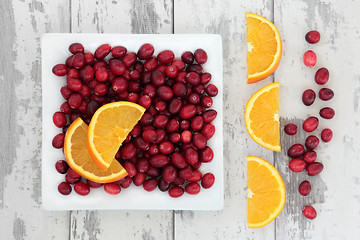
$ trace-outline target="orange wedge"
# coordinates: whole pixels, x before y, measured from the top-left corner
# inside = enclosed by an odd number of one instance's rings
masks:
[[[87,137],[88,127],[81,118],[77,118],[70,126],[67,131],[65,138],[64,147],[64,151],[67,162],[70,167],[76,172],[85,178],[95,182],[105,183],[109,182],[113,182],[121,179],[128,175],[126,171],[120,164],[117,160],[113,161],[108,169],[104,171],[97,167],[94,162],[91,158],[88,152],[87,147]]]
[[[131,102],[120,101],[107,104],[99,108],[94,114],[89,125],[87,144],[89,153],[94,162],[100,169],[104,170],[108,169],[113,160],[119,148],[128,135],[141,118],[146,109],[139,105]]]
[[[247,37],[248,53],[247,57],[248,71],[248,79],[247,83],[254,83],[258,81],[262,80],[274,73],[278,66],[280,62],[282,51],[282,47],[280,35],[275,25],[265,18],[256,14],[250,13],[246,13],[247,31]]]
[[[247,188],[248,194],[248,228],[258,228],[266,225],[275,219],[280,213],[285,205],[286,197],[286,192],[284,183],[279,173],[274,166],[262,158],[254,156],[247,156],[247,178],[248,184]]]
[[[252,95],[247,104],[245,110],[245,124],[248,132],[254,141],[263,147],[271,150],[281,152],[280,142],[279,121],[279,83],[275,82],[266,86],[262,88]]]

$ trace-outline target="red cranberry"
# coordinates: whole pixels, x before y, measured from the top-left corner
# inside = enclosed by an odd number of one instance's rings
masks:
[[[87,106],[87,114],[92,116],[100,106],[100,104],[95,100],[90,100]]]
[[[194,60],[194,55],[191,53],[193,52],[187,51],[185,52],[181,55],[181,57],[182,61],[186,63],[187,64],[192,64]]]
[[[313,104],[315,100],[316,96],[316,94],[313,90],[309,89],[308,89],[304,91],[302,96],[302,100],[304,104],[304,105],[309,106]]]
[[[329,79],[329,73],[328,69],[327,69],[323,67],[323,68],[318,69],[315,75],[315,82],[319,85],[323,85],[327,83]]]
[[[178,98],[174,98],[169,102],[168,109],[171,114],[175,114],[179,112],[182,108],[182,101]]]
[[[180,125],[178,121],[175,119],[171,119],[167,125],[166,128],[167,132],[169,132],[169,133],[177,131],[179,129],[179,125]]]
[[[82,99],[81,95],[78,93],[73,93],[70,97],[68,102],[69,102],[70,107],[74,109],[76,109],[80,107],[82,103],[83,100]]]
[[[78,69],[82,68],[85,64],[85,58],[83,54],[84,53],[76,53],[73,58],[73,67],[74,67]]]
[[[123,159],[130,159],[135,156],[136,152],[136,147],[134,143],[128,143],[122,147],[121,151],[121,155]]]
[[[135,186],[139,186],[143,184],[145,181],[146,177],[145,173],[139,172],[133,177],[133,181]]]
[[[183,71],[185,68],[185,63],[181,60],[176,59],[176,60],[173,61],[171,65],[175,66],[178,71]]]
[[[125,47],[119,46],[115,46],[117,47],[113,47],[111,50],[111,53],[114,58],[120,58],[124,57],[127,52],[127,49]]]
[[[203,175],[201,182],[201,186],[205,189],[211,188],[214,183],[215,179],[214,175],[211,173],[207,173]]]
[[[81,80],[85,81],[83,82],[88,82],[94,78],[95,71],[91,66],[87,65],[80,69],[80,71],[79,76]]]
[[[183,188],[178,186],[173,186],[175,187],[171,187],[168,192],[170,197],[175,198],[181,197],[184,193],[184,189]]]
[[[203,134],[199,133],[195,133],[193,137],[193,142],[196,147],[196,148],[200,149],[200,150],[205,148],[207,144],[207,140],[206,138]]]
[[[197,49],[194,54],[195,59],[197,63],[202,64],[206,63],[208,56],[207,58],[207,53],[202,49]]]
[[[201,96],[200,103],[201,101],[201,106],[205,108],[210,108],[212,106],[213,102],[212,98],[208,96]]]
[[[70,125],[68,124],[66,125],[62,128],[62,131],[65,135]]]
[[[185,77],[186,82],[192,86],[198,86],[200,83],[200,76],[195,72],[189,72]]]
[[[173,92],[175,96],[180,97],[185,97],[188,91],[188,90],[185,84],[178,82],[173,85]]]
[[[162,178],[160,178],[158,184],[158,186],[160,190],[161,191],[163,192],[168,190],[171,184],[167,182]]]
[[[190,93],[192,94],[188,95],[187,99],[190,104],[194,104],[194,105],[199,103],[200,102],[200,98],[199,94],[195,93]]]
[[[311,185],[309,181],[306,180],[304,181],[299,185],[299,190],[298,188],[299,193],[303,196],[307,196],[310,193],[311,189]]]
[[[326,108],[322,108],[319,113],[322,118],[327,119],[331,119],[335,116],[335,112],[332,108],[328,107],[324,107]]]
[[[212,137],[215,133],[215,126],[212,124],[207,124],[202,128],[201,133],[202,134],[206,137],[207,140],[211,139]]]
[[[55,148],[59,149],[63,147],[64,145],[64,139],[65,135],[62,133],[57,134],[53,139],[52,142],[52,146]]]
[[[171,88],[167,86],[160,86],[157,90],[157,95],[162,99],[166,101],[170,100],[173,96],[173,92]]]
[[[135,93],[130,93],[128,96],[127,100],[134,103],[137,103],[140,97],[139,94]]]
[[[151,58],[154,52],[154,48],[153,45],[149,44],[150,43],[146,43],[142,45],[139,49],[137,53],[137,57],[141,60],[146,60],[150,58],[150,56]]]
[[[200,191],[200,185],[197,183],[194,182],[187,184],[185,188],[185,190],[188,194],[195,195],[199,193]]]
[[[140,123],[145,126],[150,125],[153,123],[153,119],[154,119],[152,115],[150,114],[151,113],[145,112],[140,120]]]
[[[133,69],[134,70],[136,70],[140,75],[141,76],[144,71],[144,64],[140,61],[138,61],[134,64]],[[137,79],[140,80],[140,79],[141,78]]]
[[[304,154],[305,150],[304,146],[300,144],[295,144],[291,146],[288,150],[288,156],[292,158],[296,158],[300,157]]]
[[[84,99],[89,97],[91,94],[91,90],[89,86],[85,84],[82,84],[82,88],[81,89],[78,93],[80,94],[83,99],[84,97]]]
[[[196,113],[196,109],[194,105],[190,104],[188,104],[181,108],[179,115],[182,119],[189,119],[193,117]]]
[[[317,155],[315,151],[310,151],[312,150],[305,152],[303,157],[304,159],[307,163],[311,163],[315,161],[317,157]]]
[[[203,125],[203,118],[200,116],[196,116],[192,119],[191,123],[191,127],[193,130],[198,131],[202,129]]]
[[[180,123],[180,129],[182,130],[186,130],[190,128],[190,121],[188,120],[181,120]]]
[[[149,192],[153,191],[154,190],[155,190],[158,185],[158,180],[155,178],[150,178],[146,180],[145,180],[143,184],[143,186],[144,190],[145,190]]]
[[[81,178],[80,177],[76,178],[72,178],[67,174],[66,173],[65,180],[66,182],[70,184],[75,184],[81,181]]]
[[[197,151],[193,148],[190,147],[190,148],[185,149],[184,154],[185,159],[186,161],[189,165],[193,165],[197,162],[199,157]]]
[[[182,169],[186,167],[187,165],[187,164],[184,157],[181,153],[177,152],[174,152],[171,156],[171,163],[179,169]]]
[[[142,138],[141,137],[137,137],[134,141],[138,149],[140,149],[142,151],[147,151],[150,147],[150,143],[146,141]]]
[[[211,148],[207,146],[202,150],[201,149],[199,156],[199,160],[202,162],[211,162],[213,160],[214,156],[214,154]]]
[[[93,67],[96,72],[97,69],[102,67],[105,68],[107,67],[107,63],[103,60],[102,60],[95,62],[95,64],[93,66]]]
[[[61,174],[64,174],[68,171],[69,167],[66,161],[62,160],[58,160],[55,165],[56,170]]]
[[[125,178],[123,178],[114,182],[112,182],[119,185],[125,182]],[[91,187],[89,184],[88,185]],[[103,185],[102,183],[101,185]],[[89,182],[89,181],[88,180],[88,182]],[[99,183],[99,185],[100,185],[100,184]]]
[[[200,76],[200,80],[201,84],[205,85],[206,84],[210,82],[212,77],[213,76],[209,73],[204,73]]]
[[[314,117],[310,117],[304,121],[303,124],[303,129],[307,132],[311,132],[315,130],[316,129],[317,129],[319,122],[318,118]]]
[[[143,92],[144,95],[148,95],[151,99],[152,98],[156,96],[156,87],[153,85],[149,83],[145,85],[142,92]]]
[[[67,122],[67,120],[65,114],[62,112],[55,112],[53,116],[53,121],[56,127],[61,128],[65,126]]]
[[[53,74],[55,74],[57,76],[65,76],[68,72],[68,67],[64,64],[58,64],[54,66],[52,70]]]
[[[202,175],[200,171],[196,170],[193,170],[192,177],[191,177],[188,179],[186,179],[190,182],[197,182],[201,180],[202,179]]]
[[[163,50],[165,51],[161,51],[157,56],[157,58],[160,63],[167,64],[171,63],[174,59],[174,53],[170,50]]]
[[[333,133],[331,129],[327,128],[323,130],[322,130],[321,134],[321,138],[323,142],[330,142],[333,136]]]
[[[182,132],[181,135],[181,142],[187,144],[185,143],[190,143],[192,138],[192,133],[188,130],[186,130]]]
[[[125,189],[126,188],[127,188],[131,185],[132,181],[132,177],[128,176],[126,177],[125,178],[124,182],[121,183],[120,186]]]
[[[319,94],[319,98],[324,101],[326,101],[330,100],[334,97],[334,93],[331,89],[327,88],[322,88],[321,90],[320,88]]]
[[[158,87],[165,84],[166,80],[164,75],[161,71],[157,70],[156,70],[152,72],[151,76],[151,80],[152,84]]]
[[[150,72],[154,71],[157,67],[158,66],[158,62],[156,58],[154,57],[153,57],[149,58],[149,59],[145,61],[144,66],[145,70],[149,71]]]
[[[314,150],[319,144],[319,140],[316,136],[312,135],[311,135],[307,137],[305,143],[305,147],[306,145],[307,149]]]
[[[69,86],[66,85],[64,86],[60,89],[61,94],[65,100],[69,100],[70,97],[73,92],[69,87]]]
[[[176,82],[177,82],[181,83],[186,84],[185,76],[187,75],[187,72],[183,71],[181,73],[180,71],[176,77]]]
[[[108,70],[106,68],[102,67],[99,68],[95,71],[95,75],[96,79],[100,82],[104,82],[108,79],[109,73],[108,75]]]
[[[100,83],[96,85],[94,89],[94,93],[99,96],[105,96],[108,92],[108,86],[104,83]]]
[[[84,196],[88,195],[90,193],[90,189],[88,185],[83,182],[79,182],[75,184],[74,189],[77,194]]]
[[[167,135],[166,136],[166,131],[163,129],[157,129],[155,130],[158,137],[157,141],[155,142],[156,144],[160,143],[166,139]]]
[[[315,176],[319,174],[321,171],[322,173],[323,168],[324,168],[322,163],[316,162],[312,162],[314,163],[310,163],[306,168],[307,174],[310,176]]]
[[[159,149],[157,145],[156,144],[152,144],[151,146],[150,144],[150,147],[148,151],[150,155],[155,155],[159,153]]]
[[[154,143],[157,139],[157,135],[155,130],[149,129],[150,130],[143,131],[142,136],[144,140],[150,143]]]
[[[131,135],[127,135],[127,137],[125,139],[123,143],[127,143],[131,141]]]
[[[154,119],[154,126],[157,128],[163,128],[168,124],[169,118],[167,116],[163,115],[156,115]]]
[[[73,54],[79,53],[83,53],[84,52],[84,48],[82,44],[80,43],[72,43],[69,47],[69,52],[71,52]]]
[[[302,211],[302,213],[306,218],[311,219],[315,219],[317,215],[317,213],[315,209],[311,206],[307,205],[309,206],[305,206]]]
[[[165,111],[167,107],[167,103],[165,101],[159,100],[161,101],[158,101],[155,105],[157,111]]]
[[[311,44],[314,44],[319,42],[320,40],[320,33],[318,31],[314,30],[313,31],[309,31],[305,36],[306,41]]]
[[[214,97],[218,94],[218,88],[213,84],[209,84],[205,89],[205,91],[209,96]]]
[[[125,72],[126,68],[125,64],[121,61],[117,59],[112,59],[109,63],[109,65],[110,71],[116,75],[123,75]]]
[[[287,124],[284,128],[285,133],[289,135],[295,135],[297,132],[297,126],[294,124]]]
[[[128,174],[128,176],[132,177],[135,176],[137,172],[135,164],[129,161],[126,161],[123,165]]]
[[[70,68],[71,68],[75,67],[73,65],[73,59],[74,55],[69,56],[66,60],[65,63],[65,65]]]
[[[94,63],[94,55],[92,53],[86,52],[84,53],[85,63],[87,65],[93,65]]]
[[[151,166],[158,168],[161,168],[165,166],[169,163],[169,159],[166,155],[162,154],[159,154],[155,155],[150,158],[150,162]]]
[[[87,109],[88,103],[85,99],[84,102],[83,100],[79,108],[78,109],[79,112],[86,114],[87,113]]]
[[[128,53],[123,57],[122,61],[127,68],[128,68],[136,63],[137,57],[135,53],[134,52],[130,52]]]
[[[127,91],[125,91],[118,94],[118,100],[123,101],[124,101],[128,98],[129,92]]]
[[[63,195],[69,195],[71,193],[72,189],[70,185],[68,184],[70,183],[64,182],[63,182],[58,185],[58,189],[59,193],[61,193]]]
[[[165,166],[163,170],[162,177],[166,182],[170,183],[174,182],[177,177],[177,171],[176,167],[175,167],[172,165],[169,165]]]
[[[66,79],[70,78],[70,77],[78,79],[80,78],[80,71],[74,68],[70,69],[66,77]]]
[[[177,67],[173,65],[168,65],[170,66],[167,66],[164,72],[166,76],[168,76],[170,78],[174,78],[178,75],[178,71]]]
[[[100,46],[96,49],[96,50],[94,54],[95,58],[99,59],[100,60],[104,58],[110,53],[111,47],[109,44],[104,44]]]
[[[69,77],[71,78],[67,78],[67,83],[70,89],[76,92],[80,91],[82,87],[83,84],[82,84],[81,80],[73,78]]]
[[[166,155],[171,154],[174,150],[174,146],[171,142],[167,141],[163,141],[165,142],[160,143],[159,148],[160,152]]]
[[[304,160],[296,158],[292,159],[289,163],[289,167],[291,171],[292,170],[294,172],[300,172],[304,170],[305,170],[305,169],[307,165],[307,164]]]
[[[73,122],[78,118],[81,117],[81,113],[79,112],[75,112],[71,113],[71,114],[69,118],[71,124]]]
[[[304,64],[309,67],[313,67],[316,64],[317,60],[316,54],[313,51],[309,50],[308,51],[304,53],[303,58]]]
[[[119,184],[113,183],[106,183],[104,186],[105,193],[106,191],[108,194],[115,195],[119,194],[121,192],[121,188]]]
[[[138,103],[142,106],[147,109],[148,108],[150,107],[151,103],[151,98],[147,95],[143,95],[139,98],[139,102]]]
[[[159,177],[161,174],[161,169],[159,168],[157,168],[150,166],[149,170],[145,173],[150,177]]]
[[[217,116],[217,112],[214,110],[211,109],[206,111],[202,114],[203,119],[205,123],[211,123],[216,117]]]
[[[103,186],[103,184],[102,183],[94,182],[90,180],[87,179],[87,185],[91,188],[99,188]]]
[[[142,157],[144,158],[140,158],[136,163],[136,167],[139,172],[147,172],[149,170],[150,166],[149,162],[146,158]]]
[[[189,65],[186,70],[188,72],[196,72],[198,75],[202,75],[204,70],[203,71],[203,67],[201,65],[197,64],[191,64],[193,65]]]
[[[134,81],[130,81],[135,85],[131,85],[129,84],[130,89],[129,90],[129,91],[138,92],[140,89],[139,88],[141,87],[140,83],[138,81],[140,80],[141,76],[139,72],[140,71],[138,71],[134,69],[130,72],[130,76],[131,80],[135,80]],[[131,88],[138,89],[137,91],[132,90]],[[136,86],[135,84],[136,82]]]

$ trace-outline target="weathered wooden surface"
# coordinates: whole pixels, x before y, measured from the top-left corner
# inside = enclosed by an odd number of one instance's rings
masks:
[[[356,1],[265,0],[247,1],[166,0],[162,1],[102,0],[95,1],[77,0],[40,1],[32,0],[5,0],[0,6],[1,47],[0,52],[3,59],[0,63],[0,119],[0,227],[1,239],[112,239],[117,238],[138,239],[355,239],[360,232],[360,173],[359,127],[360,119],[360,56],[360,17],[357,12],[360,7],[360,3]],[[50,212],[41,210],[40,174],[41,118],[40,35],[46,32],[153,33],[220,33],[223,38],[224,66],[224,144],[225,204],[223,211],[213,212],[181,211],[96,211]],[[282,117],[281,125],[291,122],[297,123],[299,129],[306,116],[317,115],[321,106],[332,106],[337,114],[333,120],[321,120],[320,129],[327,127],[334,129],[334,138],[331,143],[319,145],[318,155],[326,167],[320,176],[307,177],[305,173],[295,174],[290,172],[287,166],[289,160],[284,153],[291,144],[303,141],[306,134],[300,133],[293,137],[282,135],[283,152],[275,154],[256,145],[246,132],[243,115],[246,102],[256,90],[273,81],[280,81],[280,113]],[[257,155],[275,163],[284,179],[287,189],[287,202],[283,211],[274,222],[260,229],[249,230],[246,225],[246,155]],[[283,39],[283,58],[275,75],[264,81],[251,85],[246,85],[246,28],[244,15],[247,11],[257,13],[275,22]],[[329,68],[331,77],[327,85],[335,91],[335,98],[327,103],[317,100],[313,106],[307,108],[301,104],[301,92],[308,88],[320,89],[313,81],[315,70],[322,65]],[[302,53],[311,48],[318,54],[318,63],[312,70],[302,65]],[[310,47],[304,40],[304,34],[311,29],[318,29],[322,35],[320,43]],[[314,204],[319,213],[317,219],[312,221],[302,218],[301,209],[306,204]],[[297,192],[298,184],[306,178],[314,185],[310,196],[302,197]]]

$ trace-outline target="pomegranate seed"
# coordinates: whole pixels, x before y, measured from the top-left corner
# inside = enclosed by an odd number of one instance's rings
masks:
[[[313,90],[309,89],[308,89],[304,91],[302,96],[302,100],[304,104],[304,105],[309,106],[313,104],[315,100],[316,96],[316,94]]]
[[[319,113],[322,118],[327,119],[331,119],[335,116],[335,112],[332,108],[328,107],[324,107],[326,108],[322,108]]]
[[[284,128],[285,133],[289,135],[295,135],[297,132],[297,126],[294,124],[287,124]]]
[[[161,168],[165,166],[169,163],[169,159],[166,155],[162,154],[159,154],[155,155],[150,158],[150,162],[151,166],[158,168]]]
[[[321,171],[322,173],[323,168],[324,168],[322,163],[316,162],[312,162],[314,163],[311,163],[307,166],[306,170],[308,175],[311,176],[315,176],[319,174]]]
[[[150,143],[154,143],[157,139],[157,135],[155,131],[156,130],[148,129],[150,130],[143,131],[142,136],[144,140]]]
[[[166,139],[167,135],[166,136],[166,131],[163,129],[158,129],[154,130],[156,131],[158,138],[159,139],[155,142],[156,144],[160,143]]]
[[[93,65],[94,63],[94,55],[92,53],[86,52],[84,53],[85,63],[87,65]]]
[[[333,133],[331,129],[325,128],[327,129],[322,130],[321,134],[321,138],[323,142],[330,142],[333,136]]]
[[[185,143],[190,143],[192,138],[192,133],[188,130],[186,130],[182,132],[181,135],[181,142],[187,144]]]
[[[189,119],[193,117],[196,113],[196,109],[194,105],[190,104],[188,104],[181,108],[179,115],[182,119]]]
[[[300,157],[304,154],[305,150],[304,146],[300,144],[295,144],[291,146],[288,150],[288,156],[292,158],[296,158]]]
[[[135,156],[136,152],[136,147],[134,143],[127,143],[127,144],[123,146],[121,150],[121,154],[122,158],[128,160],[126,159],[130,159]]]
[[[315,151],[310,151],[312,150],[305,152],[303,157],[304,159],[307,163],[311,163],[315,161],[317,157],[317,155]]]
[[[52,68],[52,70],[53,74],[57,76],[65,76],[68,72],[68,67],[64,64],[58,64],[56,65]]]
[[[65,177],[65,181],[70,184],[75,184],[81,181],[81,180],[80,176],[79,178],[72,178],[67,175]]]
[[[146,109],[150,107],[151,103],[151,98],[147,95],[142,95],[139,99],[139,100],[138,104],[142,106]]]
[[[63,182],[58,185],[58,189],[59,193],[61,193],[63,195],[69,195],[71,193],[72,189],[70,185],[68,184],[70,183],[64,182]]]
[[[83,54],[84,53],[76,53],[73,58],[73,67],[74,67],[78,69],[82,68],[85,64],[85,58]]]
[[[215,126],[212,124],[207,124],[202,128],[201,133],[202,134],[206,137],[207,140],[210,140],[213,136],[215,133]]]
[[[173,186],[175,187],[171,187],[168,192],[170,197],[175,198],[181,197],[184,193],[184,189],[182,187],[178,186]]]
[[[184,155],[186,162],[190,165],[194,165],[197,161],[198,163],[198,159],[199,157],[197,151],[193,148],[190,147],[190,148],[185,149],[184,154]]]
[[[132,178],[128,176],[126,177],[125,178],[124,182],[120,184],[121,187],[125,189],[126,188],[127,188],[131,185],[132,181]]]
[[[330,100],[334,97],[334,93],[331,89],[327,88],[322,88],[321,90],[320,88],[319,94],[319,98],[324,101],[326,101]]]
[[[100,45],[96,50],[94,54],[95,58],[97,58],[99,60],[103,59],[109,54],[111,50],[111,46],[108,44],[102,44],[104,45]]]
[[[66,85],[64,86],[60,89],[61,94],[65,100],[69,100],[70,97],[73,92],[69,87],[69,86]]]
[[[70,77],[71,78],[67,78],[67,83],[70,89],[76,92],[80,91],[82,89],[82,85],[83,85],[81,81],[81,80]]]
[[[171,142],[167,141],[163,141],[165,142],[160,143],[159,148],[160,152],[167,155],[172,153],[174,150],[174,146]]]
[[[155,190],[158,185],[158,180],[155,178],[150,178],[146,180],[145,180],[143,184],[143,186],[144,190],[145,190],[149,192],[153,191],[154,190]]]
[[[199,193],[200,191],[200,185],[197,183],[192,182],[192,183],[187,184],[185,188],[186,193],[193,195],[195,195]]]
[[[305,143],[305,147],[306,145],[307,149],[314,150],[319,144],[319,140],[316,136],[312,135],[311,135],[307,137]]]
[[[174,59],[174,53],[170,50],[163,50],[165,51],[161,51],[157,56],[157,58],[160,63],[167,64],[171,63]]]
[[[198,74],[195,72],[189,72],[185,77],[186,82],[192,86],[194,86],[194,87],[199,85],[200,83],[200,78],[199,74]]]
[[[119,46],[115,46],[117,47],[113,47],[111,50],[111,55],[115,58],[120,58],[124,57],[127,52],[127,49],[125,47]]]
[[[217,114],[217,112],[216,111],[211,109],[212,110],[208,110],[203,113],[202,116],[205,123],[210,123],[216,118]]]
[[[315,75],[315,82],[319,85],[323,85],[327,83],[329,79],[329,73],[328,69],[327,69],[323,67],[323,68],[318,69]]]
[[[312,30],[314,31],[309,31],[305,36],[305,38],[308,43],[313,44],[318,43],[320,40],[320,33],[318,31]]]
[[[104,188],[105,192],[109,193],[107,194],[115,195],[119,194],[121,192],[121,188],[119,184],[113,183],[106,183],[105,185],[104,183]]]
[[[309,50],[308,51],[304,53],[303,58],[304,64],[309,67],[313,67],[316,64],[317,60],[316,54],[313,51]]]
[[[173,92],[171,88],[167,86],[160,86],[157,90],[157,95],[162,99],[166,101],[170,100],[173,96]]]
[[[306,181],[303,181],[299,186],[299,190],[298,188],[299,193],[303,196],[307,196],[309,194],[311,190],[311,186],[310,182],[309,182],[305,180]]]
[[[214,97],[218,94],[218,88],[213,84],[209,84],[205,89],[205,91],[209,96]]]
[[[65,126],[67,122],[67,120],[65,114],[62,112],[55,112],[53,116],[53,122],[56,127],[61,128]]]
[[[64,145],[64,141],[65,135],[62,133],[57,134],[53,139],[52,142],[52,146],[55,148],[59,149],[63,147]]]
[[[302,213],[306,218],[311,219],[315,219],[317,215],[317,213],[315,209],[311,206],[307,205],[309,206],[305,206],[302,211]]]
[[[173,65],[168,65],[170,66],[167,66],[164,72],[166,76],[168,76],[170,78],[174,78],[178,75],[178,71],[177,67]]]
[[[303,124],[303,129],[307,132],[311,132],[317,129],[319,122],[318,118],[314,117],[310,117],[304,121]]]
[[[69,47],[69,52],[71,52],[73,54],[80,53],[84,53],[84,48],[82,44],[80,43],[72,43]]]
[[[174,182],[177,177],[177,168],[172,165],[169,165],[165,166],[163,170],[162,177],[166,182],[170,183]]]
[[[305,170],[305,169],[307,165],[307,164],[304,160],[296,158],[292,159],[289,163],[289,167],[291,171],[292,170],[294,172],[300,172],[304,170]]]
[[[56,170],[61,174],[63,174],[67,173],[67,172],[69,168],[69,167],[66,161],[62,160],[58,160],[55,165]]]
[[[89,194],[90,192],[90,187],[86,184],[83,182],[79,182],[74,185],[74,189],[76,193],[82,196],[85,196]]]
[[[201,186],[205,189],[211,188],[213,185],[215,181],[215,176],[211,173],[206,173],[202,178],[201,182]]]
[[[213,102],[212,98],[208,96],[201,96],[200,102],[202,107],[206,108],[210,108],[212,106]]]
[[[137,57],[141,60],[146,60],[150,58],[150,56],[151,58],[154,52],[154,48],[153,45],[152,45],[148,43],[144,44],[139,48],[139,49],[137,53]]]
[[[94,189],[102,187],[104,184],[95,182],[92,181],[87,179],[87,185],[91,188],[96,188]]]
[[[196,148],[200,149],[200,150],[205,148],[207,144],[207,140],[206,138],[203,134],[199,133],[195,133],[193,137],[193,142],[196,147]]]

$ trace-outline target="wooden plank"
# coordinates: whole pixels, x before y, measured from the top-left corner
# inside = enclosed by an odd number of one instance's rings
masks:
[[[41,165],[41,92],[40,36],[46,32],[64,32],[69,31],[69,6],[67,0],[55,1],[36,1],[24,0],[22,1],[6,1],[1,4],[0,9],[2,36],[0,40],[0,54],[7,59],[0,62],[0,88],[2,92],[0,96],[0,109],[2,113],[0,117],[0,136],[2,140],[0,144],[0,217],[0,230],[2,239],[68,239],[69,213],[65,212],[48,212],[41,209],[41,181],[40,177]],[[43,161],[55,161],[50,159],[43,159]]]
[[[257,155],[273,162],[273,152],[260,147],[251,139],[246,130],[243,116],[246,104],[251,95],[257,90],[273,81],[271,77],[259,83],[251,85],[246,85],[247,74],[246,63],[247,49],[245,12],[249,11],[260,14],[272,20],[272,1],[249,1],[245,2],[237,1],[194,1],[190,0],[184,1],[176,0],[175,4],[174,33],[217,33],[222,35],[223,42],[224,74],[224,93],[223,97],[224,103],[224,156],[225,190],[225,202],[223,211],[211,212],[177,211],[175,215],[175,239],[242,239],[246,238],[253,239],[274,239],[274,222],[263,228],[251,230],[247,228],[247,207],[246,188],[247,184],[246,171],[246,155]]]
[[[72,32],[81,32],[86,33],[90,32],[109,33],[172,33],[172,0],[160,1],[134,1],[128,0],[116,1],[97,1],[96,4],[90,4],[85,0],[72,0]],[[70,239],[111,239],[115,236],[120,236],[124,239],[171,239],[173,236],[173,211],[75,211],[71,213],[71,226]]]
[[[359,197],[360,184],[359,177],[360,161],[359,148],[360,140],[358,136],[360,117],[359,113],[360,95],[360,71],[356,64],[360,61],[358,53],[360,51],[359,26],[360,17],[357,10],[360,6],[360,2],[350,1],[310,1],[302,0],[288,1],[280,0],[275,2],[274,12],[276,24],[283,38],[283,59],[276,73],[276,78],[280,83],[280,102],[282,128],[287,123],[292,122],[298,125],[298,134],[292,137],[281,134],[284,153],[276,155],[276,165],[283,177],[287,188],[287,202],[282,214],[276,220],[276,239],[352,239],[359,234],[360,225],[358,220],[360,204]],[[318,136],[323,128],[330,127],[334,133],[334,139],[328,144],[321,142],[317,150],[318,160],[324,164],[324,171],[318,176],[310,177],[303,173],[291,173],[287,167],[289,159],[286,155],[286,151],[293,143],[302,143],[309,134],[302,131],[301,126],[304,119],[312,114],[320,118],[319,128],[311,134]],[[314,81],[314,75],[317,69],[324,66],[330,70],[330,80],[325,86],[334,90],[335,94],[334,99],[328,102],[324,102],[317,98],[313,105],[309,107],[304,106],[301,101],[302,92],[306,89],[310,88],[317,92],[322,86],[318,86]],[[314,68],[306,68],[302,62],[302,54],[310,48],[317,53],[318,63]],[[304,37],[307,31],[314,29],[320,31],[321,39],[319,43],[311,46],[305,42]],[[312,221],[304,218],[301,213],[302,207],[310,203],[316,208],[318,215],[316,219]],[[337,113],[333,120],[324,120],[319,117],[318,111],[325,106],[333,107]],[[305,198],[298,193],[298,186],[305,179],[309,180],[312,185],[312,192]]]

